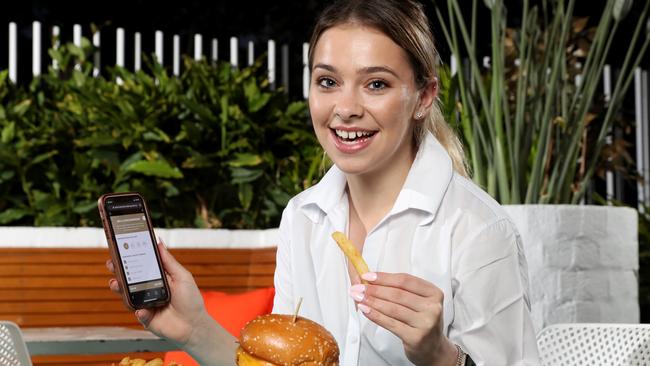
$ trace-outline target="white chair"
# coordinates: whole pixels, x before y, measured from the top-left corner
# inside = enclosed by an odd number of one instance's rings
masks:
[[[32,366],[28,351],[19,328],[16,324],[8,321],[0,321],[0,366]]]
[[[542,366],[601,365],[605,366],[650,365],[650,324],[618,324],[577,323],[573,324],[558,324],[545,327],[537,336],[537,340]]]

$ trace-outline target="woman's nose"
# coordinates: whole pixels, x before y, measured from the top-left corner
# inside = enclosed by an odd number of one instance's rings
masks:
[[[346,90],[339,95],[341,96],[337,99],[334,111],[337,117],[344,121],[348,121],[354,118],[360,118],[363,114],[363,106],[359,97],[356,91],[352,90]]]

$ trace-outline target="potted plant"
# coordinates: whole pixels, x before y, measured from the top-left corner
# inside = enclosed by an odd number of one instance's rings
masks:
[[[587,19],[573,17],[575,0],[540,1],[535,7],[524,0],[520,27],[510,29],[506,23],[506,9],[502,0],[485,0],[484,5],[490,12],[491,48],[488,67],[483,67],[483,55],[477,54],[476,14],[479,5],[473,0],[470,28],[457,0],[448,0],[445,5],[436,3],[437,18],[453,57],[457,60],[457,73],[442,78],[444,92],[441,98],[449,121],[458,126],[466,147],[473,179],[506,207],[522,235],[529,266],[533,319],[538,330],[550,323],[585,321],[639,322],[636,274],[638,267],[637,220],[636,211],[630,208],[581,205],[601,158],[609,130],[633,78],[633,70],[638,66],[650,43],[647,2],[634,17],[634,26],[619,74],[608,100],[601,99],[598,91],[605,64],[622,21],[633,6],[632,1],[608,0],[597,25],[593,30],[587,26]]]

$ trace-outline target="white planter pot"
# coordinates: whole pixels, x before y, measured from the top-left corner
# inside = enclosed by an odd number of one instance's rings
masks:
[[[278,240],[278,229],[252,230],[198,229],[154,229],[157,236],[163,239],[166,245],[171,248],[260,248],[277,246]],[[74,248],[107,247],[104,231],[100,228],[60,227],[0,227],[0,247],[55,247]]]
[[[637,211],[632,208],[603,206],[552,205],[506,205],[505,209],[514,221],[522,237],[529,271],[531,309],[534,325],[537,331],[550,324],[561,323],[590,322],[639,323],[640,318],[638,300],[638,256]]]

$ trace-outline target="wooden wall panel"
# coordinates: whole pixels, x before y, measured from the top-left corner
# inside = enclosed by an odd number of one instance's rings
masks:
[[[111,275],[105,267],[105,262],[109,255],[107,249],[97,248],[0,248],[0,319],[13,321],[23,328],[32,327],[63,326],[123,326],[141,328],[133,315],[123,307],[121,299],[110,291],[107,284]],[[262,249],[171,249],[172,254],[192,273],[201,289],[236,293],[273,285],[273,275],[275,268],[275,248]],[[103,355],[99,356],[33,356],[34,365],[52,366],[67,365],[109,365],[119,362],[124,355]],[[142,354],[137,356],[147,359],[151,359],[162,354]]]

